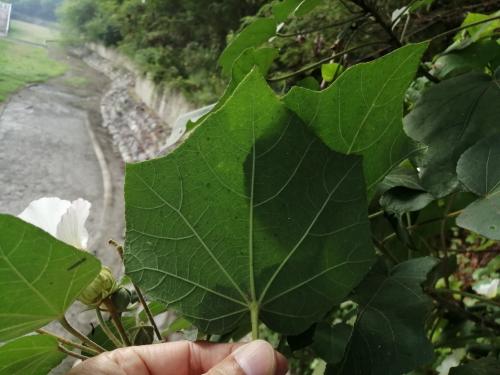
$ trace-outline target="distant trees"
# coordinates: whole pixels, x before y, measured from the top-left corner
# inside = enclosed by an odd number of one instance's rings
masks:
[[[260,0],[84,0],[64,0],[59,12],[62,22],[69,31],[87,40],[100,42],[110,46],[116,46],[133,58],[136,62],[158,82],[168,80],[170,85],[182,87],[186,93],[193,94],[192,100],[199,102],[208,102],[215,99],[222,90],[222,85],[216,75],[216,59],[225,46],[228,33],[239,28],[241,18],[250,15],[254,15],[265,1]]]

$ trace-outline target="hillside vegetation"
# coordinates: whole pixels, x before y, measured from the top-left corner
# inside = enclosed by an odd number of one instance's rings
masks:
[[[260,0],[181,0],[149,0],[145,2],[137,0],[65,0],[59,12],[63,24],[73,38],[83,38],[89,41],[94,41],[119,48],[134,59],[143,71],[149,73],[156,82],[169,82],[170,86],[179,87],[187,94],[192,101],[203,103],[214,101],[223,91],[223,86],[217,73],[216,61],[226,44],[226,37],[228,33],[239,28],[241,17],[255,14],[264,1]]]

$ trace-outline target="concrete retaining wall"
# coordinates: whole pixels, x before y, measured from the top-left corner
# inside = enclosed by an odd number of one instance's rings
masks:
[[[134,88],[135,95],[160,117],[167,125],[172,126],[175,124],[177,118],[187,112],[191,111],[195,108],[179,91],[167,88],[163,85],[159,86],[153,82],[150,78],[141,73],[133,62],[126,56],[114,49],[106,47],[100,44],[89,43],[88,47],[103,58],[110,61],[118,66],[133,72],[136,78]]]

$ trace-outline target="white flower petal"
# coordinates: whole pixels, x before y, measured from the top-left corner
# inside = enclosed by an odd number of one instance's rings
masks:
[[[70,206],[62,217],[57,227],[56,237],[62,241],[81,249],[85,249],[87,247],[88,237],[88,232],[85,226],[85,223],[89,215],[91,205],[90,202],[80,198],[72,202]]]
[[[497,294],[497,290],[500,283],[500,279],[494,279],[489,282],[473,286],[473,288],[477,293],[485,296],[488,298],[495,298]]]
[[[54,197],[45,197],[31,202],[27,208],[22,213],[18,215],[19,218],[44,230],[53,236],[58,237],[56,236],[57,228],[62,216],[66,213],[67,209],[71,206],[71,202]]]
[[[444,358],[440,365],[435,369],[438,371],[439,375],[448,375],[451,369],[452,368],[458,366],[465,355],[465,349],[462,348],[453,350],[451,354]]]

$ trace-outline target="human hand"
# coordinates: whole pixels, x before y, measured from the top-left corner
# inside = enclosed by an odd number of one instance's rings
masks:
[[[210,375],[285,375],[287,371],[287,361],[284,356],[274,350],[270,344],[262,340],[258,340],[247,344],[221,344],[189,342],[185,341],[123,348],[105,353],[85,361],[71,370],[67,375],[199,375],[203,374]]]

